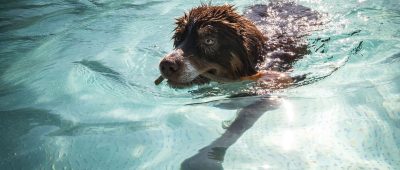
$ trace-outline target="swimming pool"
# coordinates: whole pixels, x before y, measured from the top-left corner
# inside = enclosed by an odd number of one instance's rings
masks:
[[[152,81],[159,75],[158,62],[172,47],[171,39],[174,19],[201,2],[171,1],[77,1],[35,1],[1,2],[0,11],[0,169],[179,169],[181,163],[220,136],[225,131],[220,125],[235,118],[236,111],[215,106],[239,90],[228,85],[211,84],[207,86],[173,91],[166,85],[155,86]],[[309,73],[319,81],[277,93],[284,101],[280,108],[267,112],[233,145],[227,150],[223,164],[226,169],[400,169],[400,5],[397,0],[363,0],[353,1],[303,0],[298,3],[327,14],[328,22],[326,26],[309,37],[311,53],[295,64],[295,73]],[[215,4],[228,3],[235,4],[240,12],[245,6],[264,1],[238,1],[214,1]]]

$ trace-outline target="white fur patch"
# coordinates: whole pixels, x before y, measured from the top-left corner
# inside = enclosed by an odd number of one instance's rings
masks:
[[[201,74],[198,69],[195,68],[188,60],[184,60],[183,63],[184,63],[183,70],[181,73],[181,75],[179,79],[183,82],[189,82],[193,80]]]

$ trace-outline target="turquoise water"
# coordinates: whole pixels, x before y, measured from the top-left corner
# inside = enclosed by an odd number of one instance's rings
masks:
[[[0,169],[179,169],[181,163],[220,136],[224,131],[222,124],[235,118],[236,110],[214,107],[229,95],[238,93],[241,89],[236,86],[211,84],[206,86],[180,90],[172,90],[165,84],[156,87],[152,82],[159,76],[158,63],[162,56],[172,49],[172,34],[174,18],[182,15],[184,11],[200,4],[200,2],[172,1],[77,1],[34,1],[0,2]],[[310,73],[314,83],[274,93],[285,101],[279,108],[267,112],[234,144],[227,150],[223,164],[225,169],[400,169],[400,3],[396,0],[363,0],[353,1],[306,0],[297,2],[326,14],[327,23],[323,29],[314,32],[309,38],[311,53],[295,64],[294,74]],[[215,4],[230,3],[236,5],[241,12],[245,6],[264,1],[238,1],[214,1]],[[250,100],[256,97],[248,97],[243,100]]]

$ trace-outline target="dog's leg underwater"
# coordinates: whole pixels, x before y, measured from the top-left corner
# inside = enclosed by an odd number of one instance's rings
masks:
[[[223,135],[222,135],[210,144],[204,148],[200,149],[198,153],[182,162],[181,167],[182,170],[221,170],[223,169],[222,162],[223,162],[226,150],[238,140],[248,129],[252,127],[255,122],[267,111],[276,109],[280,103],[280,99],[276,97],[269,97],[267,98],[263,98],[245,107],[239,111],[237,117],[227,129]]]

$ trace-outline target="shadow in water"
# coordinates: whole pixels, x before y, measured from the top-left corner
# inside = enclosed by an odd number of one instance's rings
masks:
[[[124,80],[119,76],[121,76],[120,73],[117,72],[101,63],[102,62],[96,61],[86,60],[82,60],[80,61],[72,62],[76,64],[82,64],[80,65],[84,66],[92,71],[96,72],[104,76],[112,79],[118,82],[124,82]]]
[[[54,128],[61,126],[66,123],[57,115],[52,114],[48,111],[44,110],[28,108],[14,110],[0,111],[1,120],[0,123],[0,147],[2,150],[0,153],[0,169],[31,169],[37,166],[45,160],[45,149],[44,147],[45,135]]]
[[[247,106],[241,107],[247,102],[242,102],[247,98],[242,98],[238,100],[233,99],[224,101],[223,105],[221,103],[217,103],[215,106],[223,106],[224,108],[234,108],[239,107],[243,108],[238,111],[237,116],[222,135],[207,146],[199,150],[199,152],[191,157],[183,161],[181,165],[181,169],[188,170],[200,170],[204,169],[213,170],[218,170],[223,169],[222,164],[227,149],[237,141],[247,130],[251,128],[256,121],[266,112],[278,108],[280,105],[280,98],[272,96],[263,96],[265,97],[254,98],[258,100],[252,101]],[[226,101],[231,101],[230,103]]]
[[[59,129],[48,134],[50,136],[70,136],[93,135],[122,135],[130,133],[141,130],[147,130],[151,128],[158,127],[159,123],[155,121],[132,121],[128,122],[121,122],[99,123],[78,123],[74,124],[70,123],[65,126],[61,126],[60,129]]]
[[[35,169],[35,167],[39,169],[51,166],[47,164],[51,158],[46,157],[53,144],[50,141],[60,136],[80,136],[87,135],[91,136],[100,135],[123,135],[142,130],[147,130],[158,126],[160,122],[154,121],[134,121],[116,122],[94,123],[77,123],[64,119],[58,115],[46,110],[30,108],[23,108],[14,110],[0,111],[1,120],[0,123],[0,147],[2,150],[0,153],[0,169]],[[50,155],[55,156],[51,152]]]
[[[380,63],[385,64],[390,63],[388,64],[400,62],[400,53],[397,53],[393,55],[385,59],[383,59],[385,60]]]

